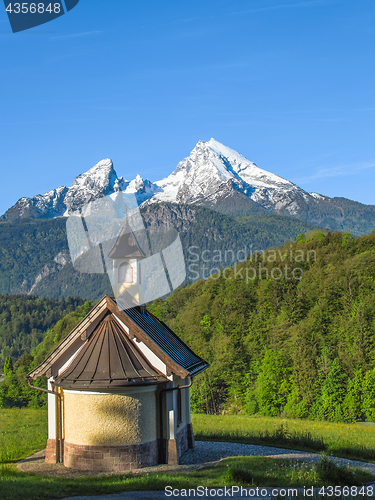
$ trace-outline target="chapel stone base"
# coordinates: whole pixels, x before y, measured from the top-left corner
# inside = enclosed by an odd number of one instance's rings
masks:
[[[157,440],[148,442],[130,445],[116,446],[103,446],[79,445],[65,442],[64,447],[64,466],[79,470],[106,471],[114,471],[119,472],[133,470],[139,468],[151,466],[158,464],[158,449]]]
[[[194,448],[194,437],[191,424],[188,424],[183,427],[177,431],[176,439],[169,439],[167,445],[167,458],[166,462],[170,465],[178,465],[180,457],[190,448]]]
[[[102,446],[80,445],[64,442],[64,466],[79,470],[120,471],[126,471],[159,464],[158,451],[158,439],[150,442],[131,445],[119,446]],[[195,441],[191,422],[182,428],[177,431],[176,439],[169,439],[167,442],[167,450],[166,462],[170,465],[178,465],[180,457],[189,449],[194,448]],[[58,440],[54,439],[48,439],[46,448],[45,463],[50,464],[56,464],[59,460],[59,453]]]
[[[57,463],[59,459],[58,440],[54,439],[47,439],[47,442],[45,456],[45,463],[48,464],[55,464]]]

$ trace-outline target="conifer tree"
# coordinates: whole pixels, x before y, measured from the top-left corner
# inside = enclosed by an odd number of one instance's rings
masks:
[[[5,377],[9,377],[13,372],[13,367],[12,358],[9,356],[7,356],[5,360],[4,367],[4,375]]]

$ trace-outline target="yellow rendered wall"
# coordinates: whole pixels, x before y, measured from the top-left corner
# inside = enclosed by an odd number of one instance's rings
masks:
[[[65,439],[68,443],[86,445],[122,445],[142,443],[157,439],[156,414],[156,392],[131,393],[131,395],[113,394],[94,395],[86,394],[76,394],[64,392],[64,405]]]

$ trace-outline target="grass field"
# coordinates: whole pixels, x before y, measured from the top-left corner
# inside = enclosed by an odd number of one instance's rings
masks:
[[[364,426],[356,424],[342,424],[323,422],[260,417],[253,417],[238,415],[215,416],[211,415],[195,414],[192,419],[196,440],[234,441],[255,444],[264,444],[275,445],[286,448],[309,451],[323,451],[329,454],[372,462],[375,462],[375,426]],[[45,447],[47,436],[47,410],[17,409],[0,409],[0,463],[8,463],[22,459]]]
[[[368,473],[338,467],[324,459],[317,465],[300,462],[260,457],[241,457],[226,459],[220,462],[218,466],[205,468],[187,473],[157,473],[136,475],[94,476],[73,479],[50,477],[21,473],[12,462],[23,458],[44,447],[46,442],[47,414],[45,410],[0,410],[0,500],[46,500],[76,495],[95,495],[125,491],[146,490],[163,490],[168,485],[173,488],[184,489],[203,487],[219,487],[237,485],[248,487],[289,487],[341,485],[346,486],[359,485],[374,480]],[[361,449],[365,460],[367,454],[374,453],[375,428],[352,425],[322,423],[236,416],[219,416],[193,415],[193,422],[197,439],[228,440],[260,444],[270,444],[300,449],[314,449],[322,447],[333,453],[341,440],[345,445],[348,453],[358,454]],[[347,500],[358,498],[359,488],[356,495],[345,494],[341,497]],[[365,495],[360,495],[361,499],[370,497],[365,489]]]
[[[200,487],[215,488],[237,486],[242,486],[246,488],[272,488],[276,487],[293,488],[302,487],[306,485],[318,487],[330,485],[351,487],[358,484],[356,491],[360,492],[360,485],[371,480],[373,476],[363,471],[353,471],[337,466],[324,460],[315,466],[309,463],[299,463],[287,460],[258,457],[241,457],[222,460],[217,466],[206,467],[189,473],[158,473],[135,475],[128,474],[124,475],[77,478],[71,479],[39,476],[30,474],[24,474],[17,471],[14,465],[3,466],[0,470],[0,500],[46,500],[76,495],[95,495],[115,493],[125,491],[150,490],[163,490],[167,487],[175,489],[194,489]],[[373,487],[364,487],[361,498],[369,498],[375,491]],[[348,493],[342,496],[349,500],[352,498]]]
[[[0,409],[0,463],[7,463],[16,461],[26,457],[44,448],[46,443],[47,435],[47,410],[17,409]]]
[[[299,450],[324,452],[337,456],[371,462],[375,462],[375,427],[355,424],[341,424],[337,423],[261,417],[253,417],[238,415],[229,415],[219,416],[196,414],[191,416],[196,440],[233,441],[255,444],[266,444]]]

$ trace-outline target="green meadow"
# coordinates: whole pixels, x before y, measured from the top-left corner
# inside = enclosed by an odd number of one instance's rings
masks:
[[[0,409],[0,463],[9,463],[14,462],[29,456],[38,451],[45,448],[47,436],[47,409]]]
[[[375,426],[368,424],[348,424],[316,421],[285,419],[273,417],[262,417],[239,415],[214,415],[196,414],[191,416],[196,440],[231,441],[246,443],[269,445],[298,450],[322,452],[336,456],[375,463]]]
[[[373,481],[373,477],[367,472],[337,466],[323,457],[316,465],[312,462],[258,457],[239,457],[223,459],[218,465],[206,467],[188,472],[171,473],[167,472],[74,478],[45,477],[17,471],[15,462],[43,448],[47,437],[47,410],[15,409],[2,409],[0,415],[0,500],[46,500],[75,495],[97,495],[125,491],[148,490],[163,490],[167,486],[180,489],[198,488],[198,486],[219,488],[224,486],[269,487],[301,488],[306,485],[319,487],[332,485],[341,487],[342,498],[353,499],[359,495],[363,498],[369,498],[367,486],[360,495],[362,485]],[[196,414],[192,418],[197,440],[223,440],[275,446],[328,453],[369,461],[375,460],[375,428],[356,425],[339,424],[236,415],[213,416]],[[344,492],[344,486],[353,488]]]
[[[136,475],[124,474],[109,476],[94,476],[70,479],[65,478],[47,477],[21,473],[12,466],[3,466],[0,470],[0,496],[2,500],[46,500],[76,495],[97,495],[115,493],[126,491],[165,490],[166,486],[173,489],[217,488],[240,486],[247,488],[303,488],[306,484],[317,489],[331,485],[339,487],[343,498],[352,500],[360,494],[360,498],[368,498],[374,494],[373,486],[361,486],[373,479],[371,475],[360,470],[352,471],[335,465],[323,459],[319,464],[313,465],[307,462],[298,463],[294,461],[257,457],[226,458],[216,466],[207,467],[186,473],[148,473]],[[298,497],[294,495],[292,498],[303,498],[302,492]]]
[[[274,417],[257,417],[238,415],[216,415],[193,414],[192,421],[196,440],[229,441],[263,445],[278,446],[291,449],[316,452],[323,452],[337,456],[375,463],[375,426],[300,420],[283,419]],[[0,463],[10,463],[20,460],[45,447],[47,436],[47,411],[43,409],[0,409]]]

